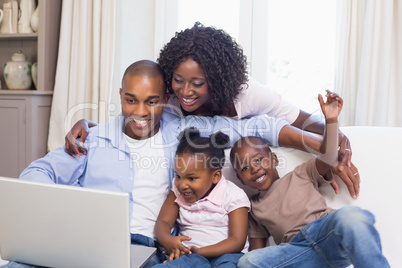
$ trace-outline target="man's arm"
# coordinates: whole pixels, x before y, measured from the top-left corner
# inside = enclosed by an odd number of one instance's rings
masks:
[[[49,153],[44,157],[34,161],[20,174],[19,179],[41,182],[47,183],[68,184],[73,184],[77,179],[83,173],[85,166],[86,157],[77,158],[73,158],[66,153],[63,146]]]

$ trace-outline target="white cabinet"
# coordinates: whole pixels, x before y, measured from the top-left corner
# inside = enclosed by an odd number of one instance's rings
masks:
[[[0,100],[0,176],[18,177],[21,171],[34,160],[46,154],[49,119],[56,69],[58,50],[59,34],[62,0],[38,0],[39,10],[39,28],[37,33],[27,34],[0,34],[0,79],[1,83]],[[12,54],[20,50],[27,56],[27,60],[32,63],[38,62],[37,80],[37,90],[32,82],[31,90],[8,90],[3,76],[5,63],[11,59]],[[0,0],[1,9],[5,0]]]
[[[42,157],[46,154],[49,120],[51,106],[52,92],[38,91],[26,95],[26,91],[10,92],[5,91],[0,96],[0,124],[1,128],[0,135],[0,176],[14,177],[18,177],[22,170],[30,164],[35,159]]]

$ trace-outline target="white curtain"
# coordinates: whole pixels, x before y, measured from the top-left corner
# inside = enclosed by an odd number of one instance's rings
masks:
[[[51,151],[64,144],[64,137],[76,121],[82,118],[89,119],[99,123],[106,123],[108,116],[108,108],[110,96],[114,51],[114,29],[115,5],[114,0],[69,0],[63,1],[62,8],[60,33],[59,50],[55,83],[50,120],[48,142],[48,150]]]
[[[338,49],[338,64],[335,85],[336,89],[344,99],[344,108],[341,115],[341,121],[343,125],[395,126],[402,126],[402,110],[399,106],[402,101],[402,0],[339,0]]]

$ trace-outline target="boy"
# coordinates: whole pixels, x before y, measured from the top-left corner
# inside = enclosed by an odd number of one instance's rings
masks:
[[[333,181],[331,167],[336,163],[337,155],[337,142],[338,116],[343,104],[342,99],[335,94],[327,91],[327,100],[324,104],[323,97],[319,94],[319,102],[326,121],[326,128],[321,151],[325,153],[299,166],[292,172],[280,179],[275,166],[279,163],[276,155],[270,151],[268,143],[261,138],[253,137],[245,137],[236,142],[231,151],[230,157],[237,176],[242,183],[261,192],[251,199],[252,208],[250,214],[250,251],[239,260],[238,267],[346,267],[352,264],[356,267],[389,267],[388,262],[382,254],[380,240],[378,233],[374,227],[374,216],[369,212],[356,207],[349,206],[337,210],[327,207],[325,200],[318,191],[319,185]],[[269,235],[272,235],[277,246],[265,247]]]

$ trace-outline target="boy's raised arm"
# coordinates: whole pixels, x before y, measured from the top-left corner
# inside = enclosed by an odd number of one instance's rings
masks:
[[[319,173],[323,176],[327,174],[330,169],[336,164],[337,160],[338,136],[338,117],[342,108],[343,104],[343,100],[337,94],[327,91],[326,97],[328,98],[325,103],[321,94],[317,96],[320,104],[321,109],[325,117],[325,126],[323,138],[323,141],[321,145],[321,152],[318,156],[316,162],[317,169]]]

